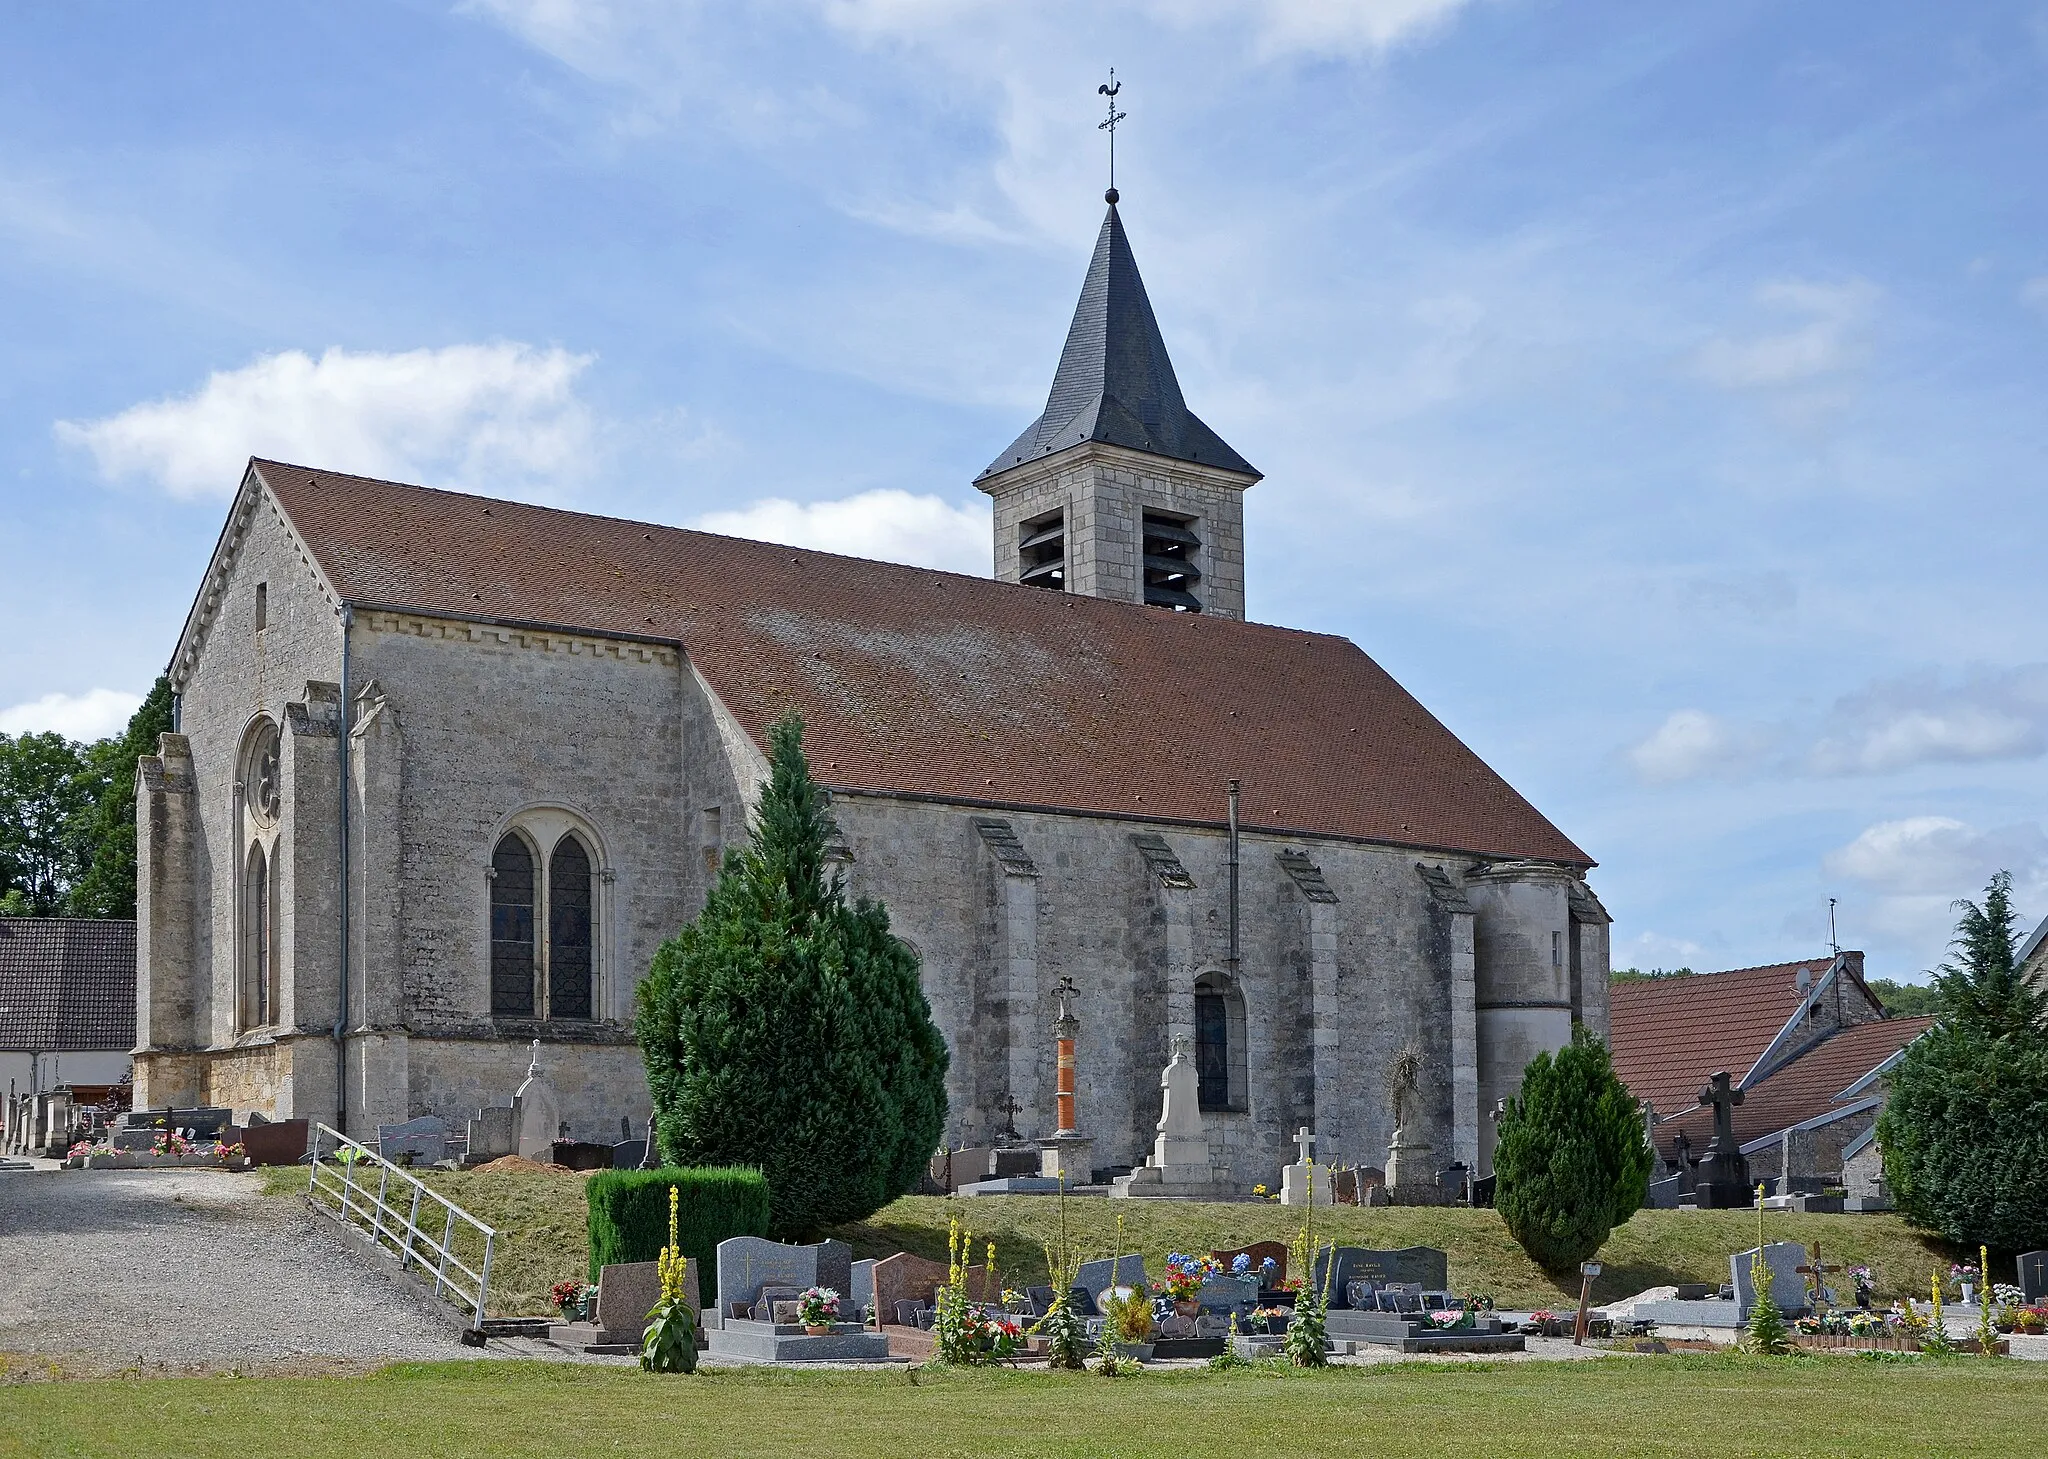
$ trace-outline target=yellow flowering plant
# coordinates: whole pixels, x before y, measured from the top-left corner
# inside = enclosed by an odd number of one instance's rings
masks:
[[[678,1234],[679,1188],[671,1186],[669,1200],[669,1240],[657,1258],[661,1292],[644,1331],[640,1364],[643,1371],[694,1374],[697,1364],[697,1322],[687,1296],[688,1259],[680,1250]]]

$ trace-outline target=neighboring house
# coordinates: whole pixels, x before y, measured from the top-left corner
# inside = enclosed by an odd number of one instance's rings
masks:
[[[1803,962],[1618,984],[1610,992],[1611,1043],[1617,1074],[1651,1110],[1651,1139],[1666,1167],[1675,1168],[1682,1133],[1694,1160],[1704,1153],[1713,1135],[1713,1113],[1696,1101],[1713,1073],[1727,1071],[1745,1099],[1734,1111],[1734,1132],[1756,1178],[1780,1181],[1779,1190],[1840,1181],[1846,1155],[1873,1127],[1883,1099],[1881,1074],[1933,1020],[1890,1017],[1863,980],[1863,953],[1847,952]]]
[[[1233,1185],[1274,1181],[1302,1125],[1319,1133],[1318,1155],[1382,1166],[1394,1128],[1386,1073],[1411,1041],[1426,1065],[1409,1135],[1483,1172],[1493,1129],[1481,1113],[1515,1090],[1531,1057],[1607,1027],[1607,916],[1586,882],[1590,858],[1350,641],[1245,620],[1243,496],[1261,477],[1186,407],[1115,208],[1105,218],[1043,415],[975,480],[994,501],[992,580],[253,460],[243,475],[169,667],[179,724],[139,774],[141,970],[136,1102],[307,1117],[365,1131],[424,1112],[459,1120],[519,1086],[536,1040],[573,1134],[608,1138],[649,1111],[632,1024],[635,989],[660,944],[696,913],[759,798],[770,723],[796,709],[842,836],[834,852],[852,891],[880,899],[921,960],[923,985],[950,1050],[948,1138],[962,1144],[1053,1129],[1055,984],[1078,984],[1080,1114],[1097,1167],[1135,1163],[1153,1143],[1163,1064],[1185,1042],[1215,1163]],[[1241,843],[1232,857],[1227,787],[1239,780]]]
[[[2048,989],[2048,917],[2044,919],[2022,945],[2017,956],[2020,972],[2033,986]]]
[[[0,917],[0,1087],[8,1097],[0,1118],[0,1146],[20,1149],[33,1122],[37,1099],[61,1088],[116,1085],[129,1080],[136,1025],[136,923],[126,920]]]

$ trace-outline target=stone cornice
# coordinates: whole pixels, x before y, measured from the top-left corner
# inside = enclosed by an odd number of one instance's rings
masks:
[[[392,609],[359,609],[354,625],[367,632],[401,634],[433,639],[520,648],[674,667],[681,661],[680,649],[674,642],[606,636],[553,627],[457,618]]]

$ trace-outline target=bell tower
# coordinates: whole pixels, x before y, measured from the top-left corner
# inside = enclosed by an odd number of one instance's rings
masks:
[[[993,497],[997,580],[1234,619],[1244,618],[1242,494],[1262,476],[1186,406],[1117,210],[1118,194],[1113,186],[1105,195],[1108,206],[1046,406],[1041,416],[976,478],[975,486]]]

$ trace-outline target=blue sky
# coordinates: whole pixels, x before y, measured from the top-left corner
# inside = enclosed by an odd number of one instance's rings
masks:
[[[351,6],[12,7],[0,30],[0,728],[111,729],[165,660],[248,453],[986,572],[986,506],[968,481],[1040,409],[1102,208],[1098,83],[1111,63],[1126,84],[1118,163],[1125,220],[1191,405],[1268,475],[1247,499],[1250,614],[1353,637],[1596,857],[1621,963],[1723,967],[1811,955],[1825,945],[1828,896],[1875,973],[1912,977],[1939,958],[1957,898],[2009,866],[2028,914],[2048,913],[2048,662],[2040,556],[2048,456],[2048,4],[1551,4],[1532,0],[1180,0],[1117,4],[784,0],[754,5],[365,0]]]

